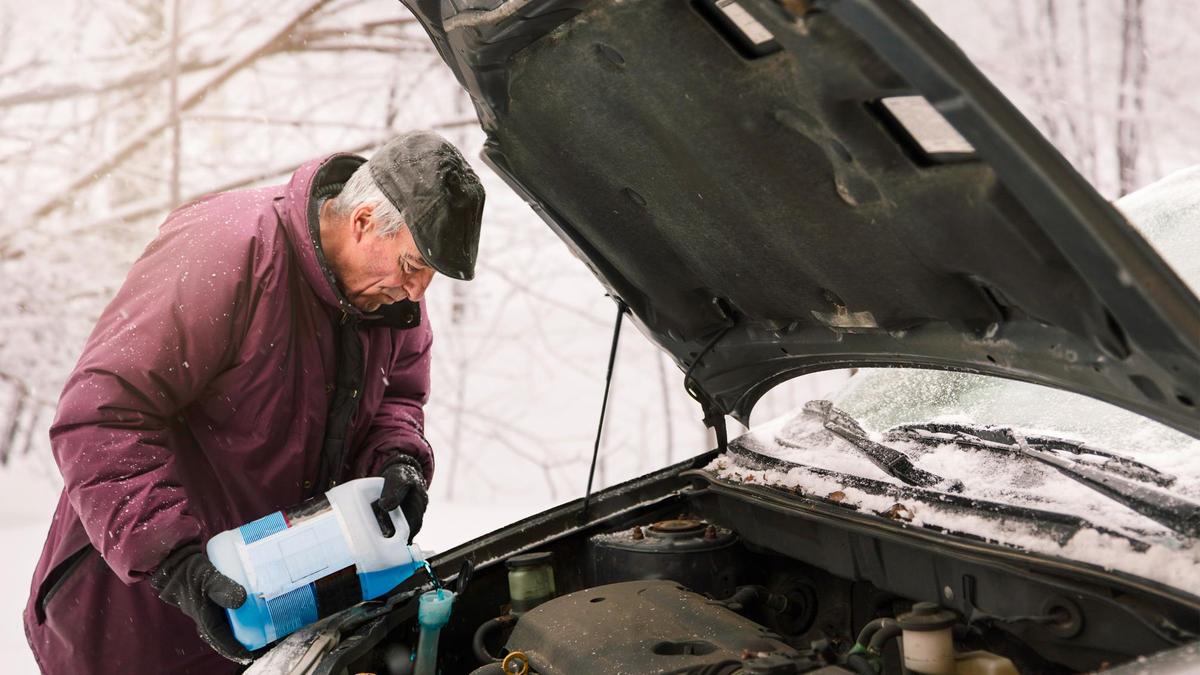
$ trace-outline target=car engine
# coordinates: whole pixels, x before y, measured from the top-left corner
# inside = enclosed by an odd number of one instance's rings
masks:
[[[1012,660],[984,649],[956,652],[952,635],[958,616],[931,603],[917,603],[894,619],[883,617],[868,622],[856,639],[850,638],[849,606],[835,597],[847,588],[830,577],[768,572],[732,531],[686,515],[591,537],[588,542],[591,586],[556,597],[553,557],[545,551],[513,556],[507,562],[511,603],[509,613],[481,624],[473,639],[475,654],[483,663],[473,674],[669,673],[683,675],[858,673],[900,672],[899,661],[910,673],[1018,673]],[[502,647],[494,653],[492,645],[506,634]]]
[[[618,582],[599,586],[551,600],[521,617],[507,642],[510,664],[515,660],[511,654],[521,654],[542,673],[635,672],[726,673],[746,659],[759,661],[759,656],[774,662],[808,666],[813,662],[768,629],[670,580]],[[753,670],[749,672],[809,672],[806,666],[801,670]]]

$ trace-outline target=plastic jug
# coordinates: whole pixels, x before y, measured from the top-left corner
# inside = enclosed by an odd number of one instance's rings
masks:
[[[374,599],[390,591],[424,565],[424,555],[417,546],[408,546],[409,525],[399,508],[384,514],[375,504],[382,492],[383,478],[373,477],[350,481],[296,507],[275,513],[214,536],[207,544],[207,554],[217,569],[248,589],[247,601],[239,608],[227,612],[235,637],[250,650],[258,649],[320,619],[364,600]]]

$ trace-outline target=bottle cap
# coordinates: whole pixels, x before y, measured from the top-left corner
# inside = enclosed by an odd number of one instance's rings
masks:
[[[913,605],[911,612],[899,615],[897,619],[901,629],[907,631],[932,631],[944,629],[953,626],[957,619],[957,615],[951,611],[943,609],[935,603],[927,602],[919,602]]]
[[[525,554],[517,555],[511,557],[506,560],[506,567],[510,570],[518,568],[537,566],[552,563],[553,557],[550,552],[534,552]]]

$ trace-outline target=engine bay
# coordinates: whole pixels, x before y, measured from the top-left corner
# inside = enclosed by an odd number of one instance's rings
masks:
[[[571,673],[677,673],[681,675],[733,675],[739,673],[1019,673],[1013,658],[1026,666],[1023,672],[1068,672],[1023,652],[1017,644],[992,646],[981,629],[972,633],[956,614],[929,602],[909,603],[815,570],[800,568],[779,557],[751,550],[734,531],[683,513],[677,517],[592,536],[588,542],[591,586],[555,597],[552,555],[544,552],[515,556],[506,561],[512,602],[508,614],[481,625],[473,639],[475,656],[483,663],[473,674],[528,672],[555,675]],[[1038,620],[1062,633],[1079,621],[1078,608],[1064,605]],[[534,574],[543,576],[535,585],[544,594],[531,605],[525,589]],[[857,611],[875,615],[856,632],[852,621]],[[988,650],[989,646],[1011,653],[1012,658]],[[955,650],[955,641],[973,648]]]
[[[605,492],[588,507],[575,502],[523,521],[435,558],[435,569],[460,591],[438,644],[438,673],[492,674],[662,673],[704,675],[819,673],[906,674],[1119,672],[1158,652],[1196,643],[1200,617],[1193,599],[1129,579],[1002,550],[993,545],[923,532],[860,514],[842,513],[774,491],[724,483],[705,471],[679,466]],[[410,673],[421,636],[414,608],[392,610],[378,639],[343,639],[337,662],[349,672]]]

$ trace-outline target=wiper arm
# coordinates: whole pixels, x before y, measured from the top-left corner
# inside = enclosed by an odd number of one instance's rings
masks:
[[[1125,457],[1124,470],[1112,470],[1113,464],[1094,465],[1062,456],[1057,451],[1070,443],[1059,439],[1028,439],[1016,430],[991,428],[970,429],[962,425],[906,425],[888,432],[888,437],[901,436],[914,438],[926,432],[922,442],[947,442],[966,446],[1000,450],[1020,455],[1050,466],[1072,479],[1093,489],[1176,532],[1191,537],[1200,537],[1200,505],[1146,484],[1150,482],[1161,484],[1164,477],[1173,482],[1174,478]],[[1140,482],[1125,475],[1132,468],[1160,479]],[[1119,457],[1077,444],[1073,454],[1082,454],[1080,449],[1102,456]],[[1011,439],[1011,443],[1003,443],[1002,439]]]
[[[885,438],[909,440],[930,444],[951,442],[960,445],[1011,452],[1016,450],[1016,441],[1009,429],[1000,427],[976,426],[951,423],[904,424],[885,433]],[[1065,452],[1077,456],[1091,455],[1103,459],[1102,463],[1096,467],[1131,479],[1153,483],[1162,487],[1168,487],[1175,483],[1176,477],[1158,470],[1130,457],[1095,448],[1083,443],[1049,436],[1030,435],[1025,437],[1029,445],[1038,449],[1056,452]]]
[[[853,417],[832,405],[828,400],[814,400],[804,404],[804,413],[819,417],[822,421],[824,428],[850,443],[862,452],[869,460],[886,473],[907,484],[920,487],[930,487],[947,482],[942,477],[914,466],[909,458],[899,451],[871,440],[863,429]],[[959,493],[963,487],[961,481],[953,481],[948,484],[946,490]]]
[[[1105,471],[1088,466],[1084,463],[1064,458],[1044,450],[1031,447],[1021,434],[1013,430],[1013,434],[1021,454],[1054,467],[1065,475],[1096,490],[1175,531],[1190,537],[1200,537],[1200,505],[1166,492]]]

